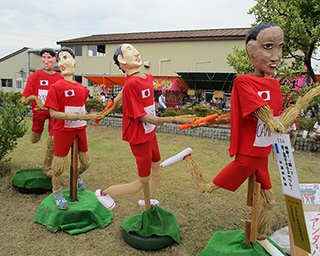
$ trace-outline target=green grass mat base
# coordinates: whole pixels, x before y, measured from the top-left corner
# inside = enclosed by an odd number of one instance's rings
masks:
[[[212,256],[210,255],[228,256],[232,255],[233,256],[269,256],[269,253],[257,242],[253,243],[253,246],[251,247],[244,242],[244,231],[240,230],[232,230],[230,231],[225,231],[221,232],[219,231],[215,232],[204,249],[201,253],[197,254],[197,256]],[[267,238],[280,252],[286,255],[284,251],[278,246],[269,238]]]
[[[13,181],[13,187],[17,189],[19,193],[30,194],[41,194],[52,191],[52,185],[51,181],[48,177],[43,174],[42,169],[43,168],[27,168],[17,172],[14,176]]]
[[[96,198],[94,192],[88,190],[78,191],[77,196],[78,200],[76,202],[70,198],[70,190],[63,190],[63,195],[69,204],[69,210],[59,210],[55,204],[53,194],[51,194],[43,200],[39,206],[34,219],[35,222],[45,225],[49,231],[54,232],[61,230],[72,235],[83,233],[96,228],[103,228],[110,224],[113,218],[113,212],[108,210],[103,206],[99,202]]]

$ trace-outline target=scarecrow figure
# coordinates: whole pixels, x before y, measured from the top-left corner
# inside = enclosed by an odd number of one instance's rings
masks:
[[[29,76],[24,90],[22,94],[21,100],[24,105],[28,105],[31,103],[33,115],[32,120],[32,127],[31,142],[36,143],[40,140],[42,133],[44,129],[44,124],[47,119],[48,121],[48,130],[47,149],[45,158],[42,170],[45,175],[51,178],[51,165],[54,153],[53,152],[53,119],[51,118],[48,110],[42,109],[44,102],[45,103],[49,88],[54,83],[63,78],[61,74],[54,71],[54,66],[56,62],[56,53],[54,49],[50,48],[44,48],[40,51],[40,55],[42,59],[43,69],[38,70]],[[39,112],[38,109],[41,109]]]
[[[107,115],[113,111],[122,104],[123,115],[122,122],[122,139],[129,142],[132,153],[136,159],[138,174],[138,179],[130,183],[111,186],[104,190],[100,189],[96,190],[95,194],[98,199],[107,209],[112,210],[115,206],[114,197],[129,194],[137,193],[144,187],[144,192],[141,199],[138,201],[138,205],[143,207],[150,208],[150,205],[159,205],[158,199],[150,199],[159,184],[160,178],[160,154],[156,134],[156,126],[165,123],[188,123],[193,121],[198,118],[194,116],[162,117],[156,117],[154,98],[153,77],[149,74],[144,74],[139,71],[142,65],[142,61],[139,53],[135,47],[129,44],[121,44],[116,48],[113,58],[117,66],[127,75],[125,83],[122,91],[116,98],[113,106],[103,114]]]
[[[272,220],[272,210],[275,203],[275,199],[272,191],[272,187],[268,170],[268,156],[271,152],[273,141],[272,133],[277,132],[284,133],[286,129],[294,122],[299,114],[301,109],[307,107],[314,97],[320,94],[319,86],[308,92],[304,97],[299,99],[296,104],[288,108],[282,113],[282,97],[281,88],[279,82],[269,76],[275,71],[282,56],[282,50],[284,39],[284,35],[282,30],[278,25],[271,23],[260,23],[249,31],[246,37],[246,49],[250,59],[255,69],[254,74],[240,75],[235,79],[231,96],[231,111],[230,115],[222,116],[211,123],[227,123],[230,119],[231,127],[231,135],[229,153],[231,157],[235,156],[235,159],[219,172],[217,176],[209,183],[205,182],[199,165],[193,161],[187,161],[193,177],[196,181],[199,188],[202,192],[210,193],[217,189],[222,188],[232,191],[236,191],[246,179],[256,172],[256,181],[261,184],[261,193],[262,205],[259,217],[258,232],[258,238],[270,233],[270,229]]]
[[[66,164],[66,158],[73,142],[76,137],[78,138],[78,144],[79,160],[80,164],[78,172],[77,188],[81,190],[85,190],[86,186],[82,179],[81,175],[89,166],[89,158],[87,154],[88,148],[86,133],[86,128],[87,124],[85,120],[101,119],[105,116],[101,113],[95,114],[86,114],[85,105],[87,99],[89,95],[89,90],[81,84],[73,79],[75,68],[75,56],[73,50],[69,48],[61,48],[58,53],[58,66],[64,79],[57,82],[50,87],[44,107],[49,108],[50,116],[54,118],[54,156],[52,164],[52,184],[55,203],[58,209],[69,209],[68,202],[62,197],[61,175],[63,174]]]

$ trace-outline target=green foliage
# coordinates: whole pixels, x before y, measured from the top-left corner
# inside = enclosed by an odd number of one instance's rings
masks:
[[[312,130],[313,127],[316,121],[316,118],[303,118],[299,120],[299,128],[307,130]]]
[[[85,107],[87,112],[90,113],[92,111],[98,111],[98,112],[102,111],[105,107],[101,100],[94,98],[89,98],[86,102]]]
[[[233,48],[233,53],[228,54],[227,57],[227,64],[232,67],[233,67],[237,74],[237,75],[254,73],[254,67],[251,62],[245,48],[240,49],[239,47],[235,46]],[[290,78],[288,77],[293,78],[294,76],[293,70],[297,70],[299,68],[292,69],[292,67],[290,66],[282,59],[279,64],[278,69],[278,73],[282,74],[283,77]]]
[[[245,49],[240,49],[239,47],[235,46],[233,48],[233,54],[231,54],[231,53],[227,55],[227,64],[232,67],[233,67],[236,72],[238,75],[243,74],[247,74],[252,73],[254,72],[254,68],[249,58]]]
[[[192,115],[194,113],[192,109],[189,108],[191,107],[185,106],[184,107],[180,109],[179,114],[180,115]]]
[[[29,109],[21,103],[21,93],[17,93],[13,92],[5,93],[2,91],[0,91],[0,161],[3,161],[5,156],[10,152],[17,146],[17,142],[18,138],[23,137],[27,130],[26,124],[24,119],[27,114]],[[10,162],[10,159],[5,160]]]
[[[205,117],[209,115],[210,113],[210,109],[206,106],[204,106],[196,105],[194,108],[195,115],[199,117]]]
[[[215,114],[222,115],[223,111],[220,109],[212,109],[210,112],[210,114]]]
[[[314,54],[320,43],[320,2],[317,0],[275,0],[271,1],[267,0],[256,0],[257,4],[249,10],[248,14],[250,14],[254,16],[257,23],[263,21],[276,23],[283,29],[285,37],[284,48],[283,54],[285,58],[289,58],[293,60],[291,67],[292,70],[299,73],[303,67],[302,63],[306,66],[308,75],[316,82],[316,77],[312,68],[311,61],[312,55]]]
[[[174,116],[178,115],[174,108],[170,107],[168,107],[168,109],[167,107],[163,113],[161,113],[161,117]]]

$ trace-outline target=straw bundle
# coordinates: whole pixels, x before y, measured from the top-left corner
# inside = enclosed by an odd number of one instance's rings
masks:
[[[306,95],[301,98],[298,99],[295,105],[293,105],[286,109],[282,114],[279,120],[283,125],[286,129],[287,128],[294,123],[296,119],[299,115],[302,109],[303,109],[307,108],[310,103],[316,97],[320,95],[320,86],[317,86],[306,93]]]
[[[215,190],[219,189],[219,187],[215,185],[211,182],[207,184],[206,183],[204,180],[201,168],[199,164],[190,156],[189,156],[184,159],[187,161],[188,167],[190,171],[192,177],[195,181],[201,193],[210,193],[214,191]]]
[[[32,131],[32,133],[30,139],[32,143],[37,143],[41,138],[42,133],[37,133]]]
[[[49,176],[47,177],[52,178],[52,176],[51,165],[53,160],[54,154],[54,145],[53,136],[48,136],[47,143],[47,149],[45,159],[43,165],[43,171],[44,175]]]
[[[79,152],[79,163],[80,161],[79,173],[77,174],[81,174],[89,168],[90,164],[90,162],[88,154],[85,152]]]
[[[63,174],[66,164],[66,157],[61,157],[55,156],[53,159],[52,165],[52,169],[51,169],[53,174],[52,181],[53,191],[58,191],[61,186],[61,175]]]
[[[182,115],[181,116],[177,116],[163,117],[159,117],[165,122],[163,123],[167,123],[182,124],[191,123],[200,118],[195,115]]]
[[[265,122],[270,132],[281,132],[283,133],[285,129],[284,128],[282,124],[276,121],[273,117],[272,111],[269,105],[265,105],[261,107],[254,111],[253,115],[257,117],[264,122]]]
[[[271,231],[271,227],[273,216],[273,210],[275,203],[275,198],[273,193],[271,189],[269,190],[265,190],[261,189],[261,195],[262,203],[261,203],[258,226],[258,237],[262,237],[266,235],[270,235]]]
[[[40,98],[34,95],[30,95],[30,96],[26,98],[24,97],[21,98],[22,103],[25,105],[29,104],[33,101],[36,101],[36,104],[38,108],[42,108],[43,106],[43,104]]]

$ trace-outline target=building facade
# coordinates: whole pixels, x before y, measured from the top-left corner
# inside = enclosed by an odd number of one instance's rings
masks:
[[[92,82],[85,78],[85,76],[95,75],[96,76],[119,76],[123,75],[113,61],[113,53],[116,47],[122,43],[129,43],[134,45],[139,51],[143,60],[143,64],[142,71],[150,74],[161,76],[177,76],[178,72],[218,72],[227,73],[234,72],[232,67],[228,66],[226,58],[228,54],[233,52],[233,46],[244,48],[244,41],[248,28],[241,29],[222,29],[179,31],[110,34],[94,35],[62,41],[58,41],[59,48],[64,46],[74,49],[76,56],[76,79],[86,86],[93,86]],[[29,74],[42,67],[41,59],[38,53],[40,49],[34,49],[24,48],[1,59],[0,60],[0,69],[1,89],[4,91],[22,91]]]

